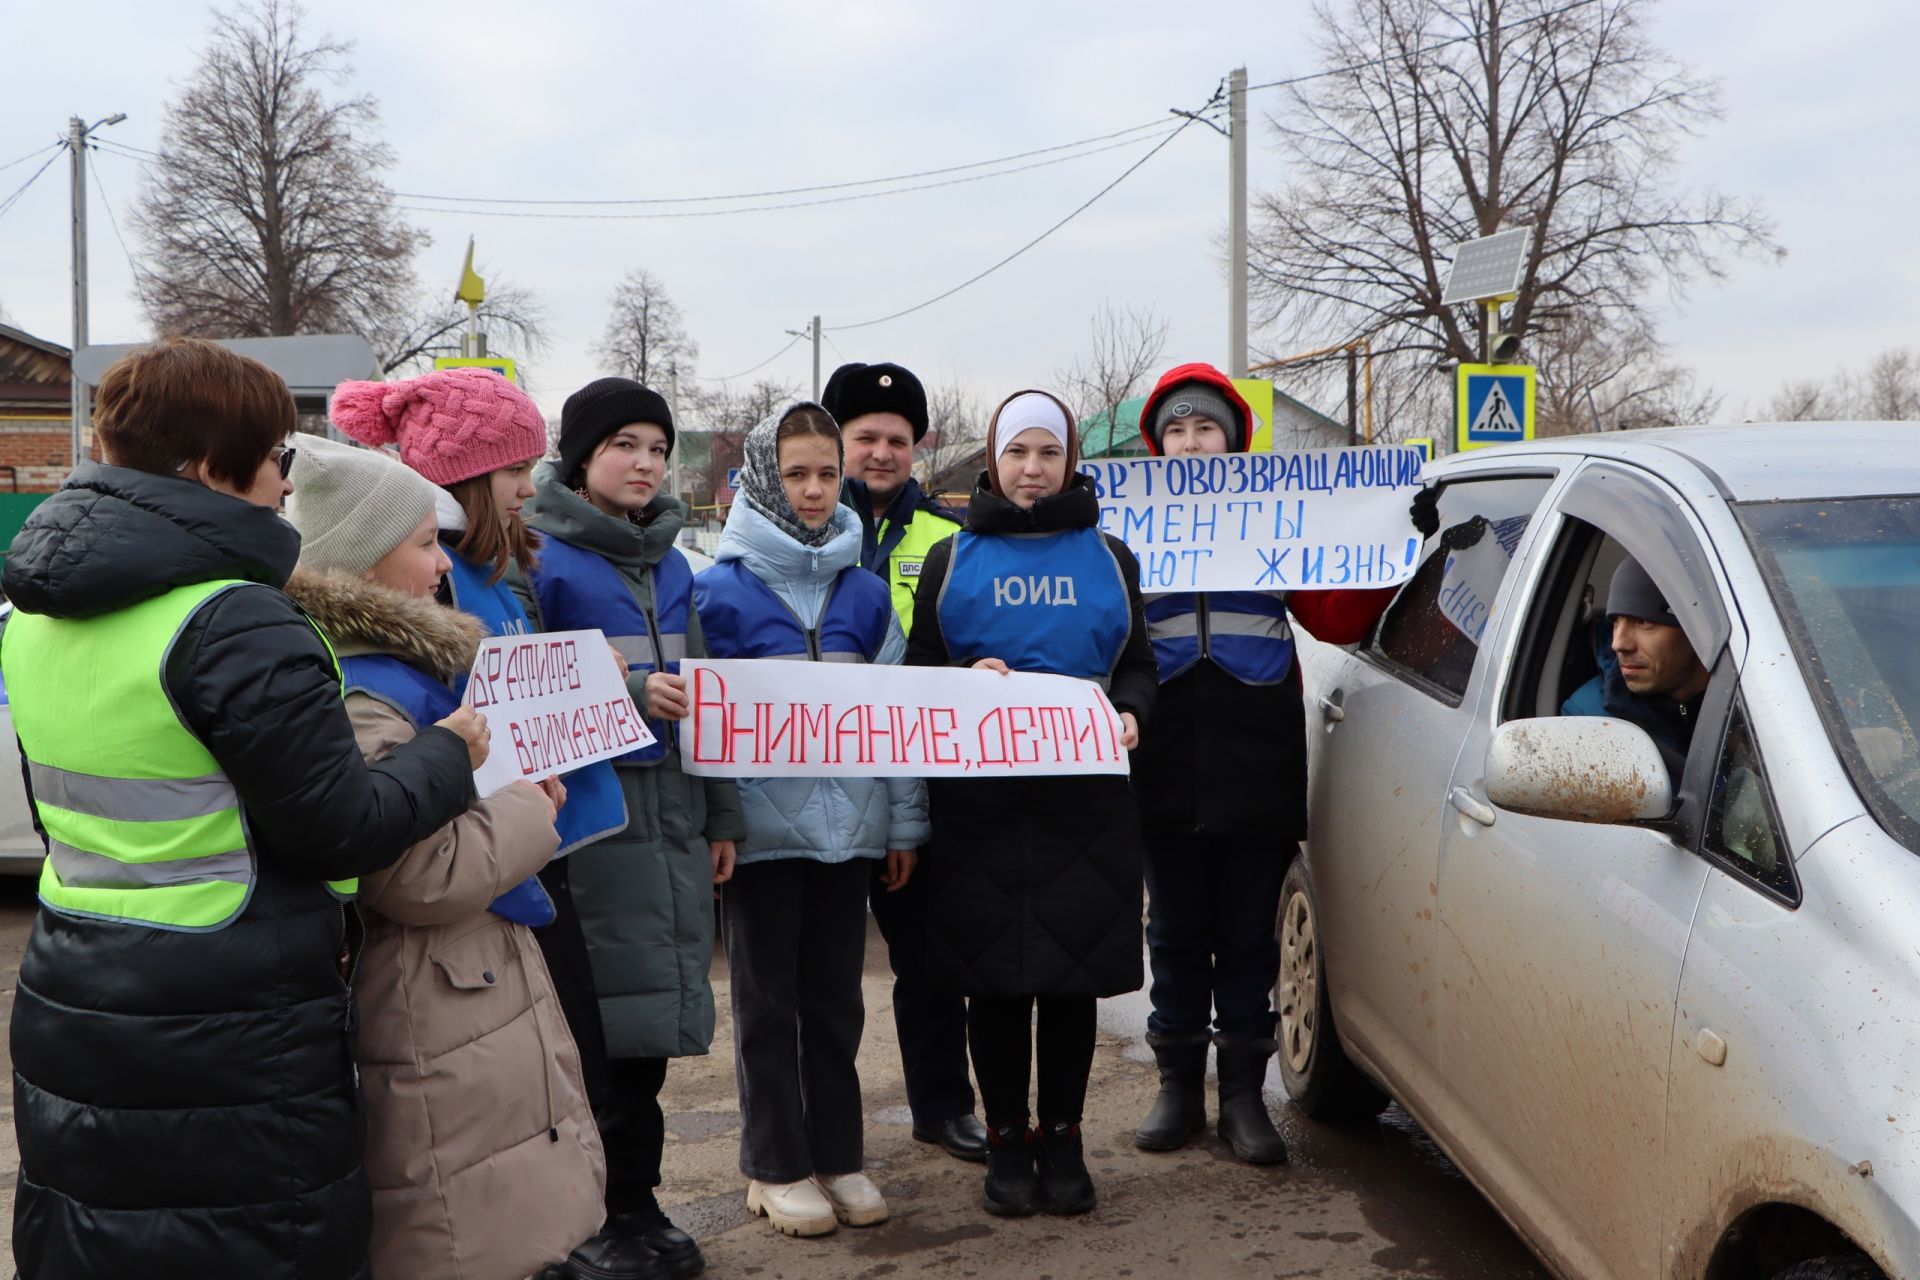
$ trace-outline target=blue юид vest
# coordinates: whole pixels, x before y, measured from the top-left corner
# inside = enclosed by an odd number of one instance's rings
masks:
[[[725,560],[695,577],[694,596],[708,650],[716,658],[777,658],[840,662],[874,662],[886,640],[892,612],[888,589],[877,577],[858,567],[844,568],[831,584],[817,627],[806,629],[791,609],[740,560]]]
[[[1107,681],[1126,646],[1131,629],[1130,604],[1122,571],[1099,530],[1089,528],[1042,535],[985,536],[965,531],[955,535],[949,572],[938,599],[938,616],[948,652],[955,657],[1000,658],[1012,669]]]

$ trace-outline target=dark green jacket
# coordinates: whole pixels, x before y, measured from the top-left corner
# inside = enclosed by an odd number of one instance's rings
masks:
[[[617,766],[630,819],[626,830],[570,854],[570,884],[587,940],[610,1055],[628,1059],[706,1054],[714,1032],[715,1010],[708,974],[713,945],[713,888],[709,840],[738,839],[744,835],[737,790],[730,780],[690,778],[682,772],[678,751],[670,749],[663,760],[648,767]],[[560,482],[551,463],[536,470],[537,494],[524,511],[530,525],[544,535],[599,555],[616,568],[643,610],[654,613],[654,566],[671,553],[685,520],[686,508],[672,497],[658,496],[647,510],[652,518],[644,526],[605,515]],[[544,629],[578,629],[601,624],[591,618],[546,619],[539,606],[540,573],[536,567],[525,607]],[[689,614],[687,656],[708,656],[697,616]],[[630,675],[630,690],[643,711],[645,672]]]

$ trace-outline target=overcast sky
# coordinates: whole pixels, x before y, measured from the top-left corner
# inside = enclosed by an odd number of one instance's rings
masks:
[[[1256,83],[1313,69],[1305,0],[1188,3],[900,2],[621,4],[564,0],[446,5],[320,0],[308,28],[354,41],[350,88],[377,96],[396,191],[428,194],[632,199],[742,192],[846,181],[963,164],[1135,126],[1204,102],[1227,69],[1244,62]],[[469,233],[489,274],[535,287],[551,306],[554,349],[531,370],[548,411],[598,370],[588,348],[605,321],[607,290],[631,266],[652,269],[686,311],[705,377],[732,374],[765,359],[818,312],[829,332],[823,361],[898,359],[931,380],[962,377],[986,396],[1046,381],[1084,344],[1090,312],[1103,301],[1153,308],[1172,323],[1167,362],[1224,359],[1226,301],[1218,245],[1224,226],[1227,142],[1195,125],[1079,218],[1016,263],[936,306],[882,326],[831,332],[924,301],[1003,257],[1087,199],[1146,151],[1149,141],[1011,176],[892,197],[727,217],[576,222],[410,212],[434,237],[418,270],[451,294]],[[1782,265],[1737,261],[1725,281],[1703,281],[1662,323],[1674,356],[1727,396],[1728,414],[1763,401],[1786,376],[1814,376],[1920,340],[1920,113],[1911,55],[1920,48],[1920,7],[1909,0],[1666,0],[1653,28],[1666,50],[1723,83],[1726,118],[1687,150],[1679,181],[1763,198],[1790,256]],[[129,114],[105,136],[151,150],[159,143],[164,105],[192,71],[205,35],[204,11],[128,0],[76,0],[63,6],[7,4],[8,69],[0,81],[0,165],[55,139],[71,115]],[[0,302],[17,326],[65,343],[70,334],[65,157],[0,222]],[[92,339],[105,343],[145,336],[129,269],[96,187],[92,194]],[[123,231],[143,174],[136,161],[97,154],[99,177]],[[1249,166],[1256,191],[1285,177],[1262,125]],[[800,385],[811,379],[808,344],[798,342],[765,370]],[[38,167],[39,158],[0,173],[0,198]],[[1253,95],[1256,120],[1276,102],[1271,91]]]

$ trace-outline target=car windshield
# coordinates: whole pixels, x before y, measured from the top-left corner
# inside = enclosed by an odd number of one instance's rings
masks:
[[[1828,730],[1857,787],[1881,825],[1910,848],[1920,853],[1920,664],[1920,495],[1745,504],[1737,510],[1758,552],[1799,661],[1819,701]]]

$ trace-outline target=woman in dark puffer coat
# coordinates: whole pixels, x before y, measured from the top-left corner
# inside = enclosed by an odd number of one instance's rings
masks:
[[[481,739],[471,711],[456,713],[375,765],[364,762],[342,701],[338,665],[312,623],[280,590],[298,558],[299,535],[276,514],[296,411],[285,385],[264,367],[205,342],[171,341],[125,358],[101,379],[96,422],[108,465],[84,463],[13,541],[3,583],[15,606],[0,654],[40,822],[53,842],[39,885],[42,903],[19,974],[11,1030],[20,1167],[12,1246],[24,1280],[197,1280],[214,1275],[279,1280],[363,1280],[368,1275],[369,1197],[353,1050],[352,973],[362,938],[349,879],[376,871],[469,807],[475,754],[454,728]]]
[[[969,996],[969,1041],[989,1128],[989,1166],[982,1206],[998,1214],[1087,1212],[1096,1198],[1082,1155],[1079,1125],[1094,1050],[1096,1001],[1142,985],[1142,831],[1126,777],[1043,777],[931,781],[933,837],[925,862],[933,913],[927,945],[928,978]],[[1133,749],[1159,688],[1142,609],[1137,562],[1122,542],[1099,533],[1097,503],[1088,480],[1074,472],[1077,434],[1065,405],[1044,392],[1023,392],[1001,404],[988,431],[988,470],[976,487],[964,530],[931,548],[917,592],[907,663],[1053,673],[1100,681],[1126,726],[1120,744]],[[1039,1130],[1027,1130],[1029,1065],[1037,1055]]]

